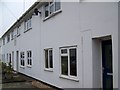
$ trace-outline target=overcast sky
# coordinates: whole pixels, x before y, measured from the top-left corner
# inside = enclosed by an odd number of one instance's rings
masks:
[[[33,3],[37,0],[0,0],[0,37],[10,28],[21,15],[33,4],[35,4]]]

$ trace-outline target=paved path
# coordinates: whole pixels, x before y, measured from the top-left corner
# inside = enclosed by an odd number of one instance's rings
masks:
[[[37,88],[33,86],[32,86],[30,82],[18,82],[14,83],[8,83],[2,84],[2,88]]]
[[[47,85],[42,83],[42,82],[39,82],[31,78],[21,74],[18,74],[21,77],[26,80],[25,82],[4,83],[4,84],[2,84],[2,70],[1,70],[1,65],[0,65],[0,90],[1,90],[1,88],[8,88],[12,90],[12,88],[18,88],[19,90],[21,88],[23,89],[23,88],[26,88],[27,89],[28,88],[28,90],[40,90],[45,88],[48,88],[48,90],[56,90],[55,88],[53,88]],[[39,87],[38,89],[37,87]],[[34,87],[37,86],[37,87]],[[33,85],[35,85],[33,86]],[[41,89],[40,88],[41,88]],[[3,90],[4,90],[4,89]]]

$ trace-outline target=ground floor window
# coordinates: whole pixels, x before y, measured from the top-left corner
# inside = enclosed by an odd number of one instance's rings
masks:
[[[21,52],[20,55],[20,62],[21,66],[25,66],[25,62],[24,59],[25,57],[24,52]]]
[[[65,48],[60,48],[60,52],[61,64],[61,75],[70,76],[68,77],[75,76],[76,78],[77,74],[77,48],[75,47],[69,47]]]
[[[32,65],[32,51],[27,51],[27,65],[30,66]]]
[[[51,49],[46,49],[44,50],[45,54],[45,68],[48,69],[52,69],[53,67],[53,50]]]

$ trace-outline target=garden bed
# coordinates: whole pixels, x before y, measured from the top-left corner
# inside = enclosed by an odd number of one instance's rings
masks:
[[[16,82],[14,83],[19,82],[25,82],[26,80],[19,75],[16,75],[14,76],[10,79],[4,79],[6,78],[3,79],[2,77],[2,82],[3,84],[6,83],[12,83]],[[1,76],[3,77],[5,76]]]

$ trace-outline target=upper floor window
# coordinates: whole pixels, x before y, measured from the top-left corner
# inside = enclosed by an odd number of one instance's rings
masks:
[[[51,2],[47,2],[45,6],[45,18],[48,17],[56,12],[61,9],[61,5],[60,0],[52,0]]]
[[[31,24],[32,26],[31,19],[33,17],[28,18],[25,22],[25,31],[27,31],[31,29],[32,28]]]
[[[5,38],[3,38],[3,45],[5,45]]]
[[[75,47],[70,47],[66,48],[62,48],[60,49],[61,61],[61,74],[65,76],[72,77],[74,76],[75,78],[77,75],[77,48]]]
[[[11,34],[11,40],[13,40],[14,36],[14,31],[12,31]]]
[[[27,65],[30,66],[32,65],[32,51],[27,51]]]
[[[10,34],[8,34],[7,38],[7,42],[11,41],[10,40]]]
[[[51,69],[53,68],[53,50],[51,49],[46,49],[44,50],[45,54],[45,68],[50,70]]]
[[[20,36],[20,26],[18,26],[17,29],[17,36]]]

